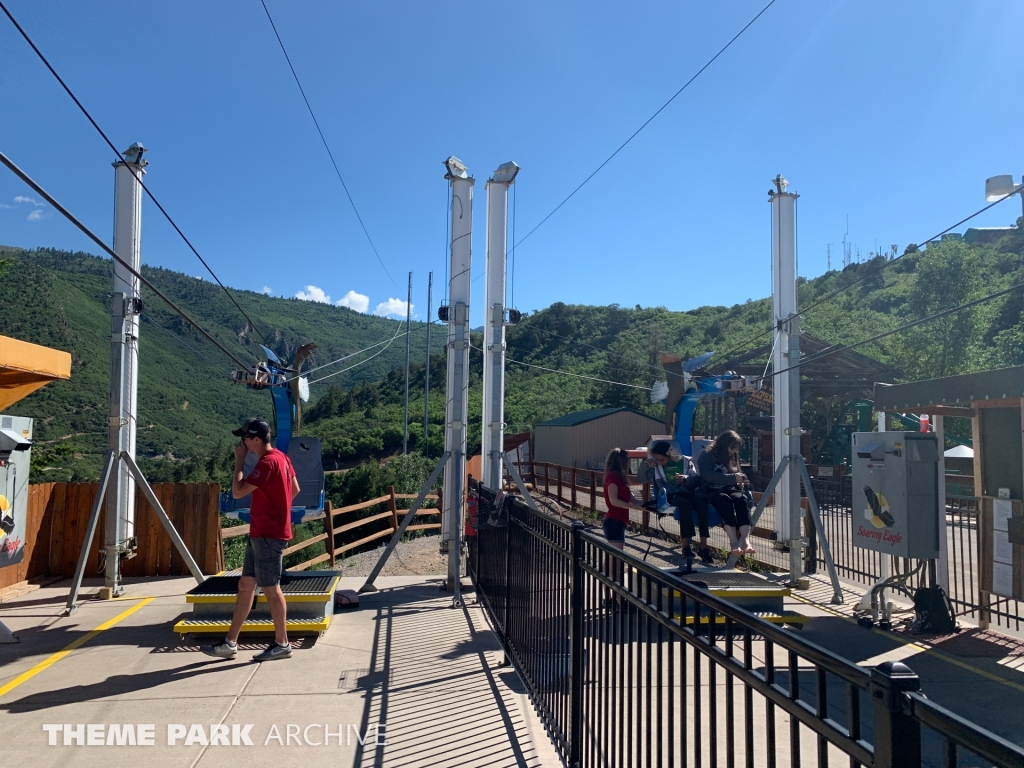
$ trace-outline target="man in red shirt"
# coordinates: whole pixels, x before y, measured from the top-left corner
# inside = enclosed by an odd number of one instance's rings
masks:
[[[202,648],[207,655],[230,659],[236,655],[238,635],[252,607],[255,589],[259,585],[267,599],[275,629],[275,642],[253,659],[260,662],[291,657],[291,649],[286,630],[286,602],[280,586],[284,548],[291,537],[291,502],[299,491],[299,485],[291,462],[287,455],[270,446],[268,423],[258,419],[248,419],[241,428],[231,432],[242,440],[235,450],[235,466],[232,478],[232,496],[237,499],[252,494],[250,513],[250,530],[232,623],[222,644]],[[245,458],[251,450],[259,459],[249,475],[243,479]]]

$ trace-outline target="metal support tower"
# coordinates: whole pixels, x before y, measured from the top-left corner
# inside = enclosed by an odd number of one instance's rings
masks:
[[[403,455],[408,454],[409,418],[409,372],[410,362],[411,318],[412,273],[411,270],[408,274],[407,303],[406,336],[405,380],[403,443]]]
[[[482,427],[481,435],[482,481],[487,487],[498,490],[502,489],[503,416],[505,349],[505,308],[507,261],[507,210],[508,192],[519,170],[515,162],[506,162],[499,166],[487,183],[487,211],[486,294],[485,304]]]
[[[797,310],[795,206],[798,194],[785,191],[790,183],[779,174],[773,181],[776,189],[768,192],[772,210],[772,245],[773,313],[778,339],[773,352],[773,410],[774,422],[773,447],[777,472],[786,462],[776,490],[775,515],[777,539],[789,545],[790,581],[795,584],[802,573],[802,512],[800,502],[800,388],[800,321]]]
[[[451,227],[448,323],[445,451],[451,455],[444,468],[442,519],[442,546],[447,545],[448,557],[448,587],[456,604],[460,604],[461,546],[465,476],[470,330],[470,315],[472,212],[474,181],[463,163],[453,156],[445,160],[446,176],[451,185]]]
[[[429,400],[430,378],[431,342],[431,328],[433,323],[432,314],[432,270],[428,275],[428,293],[426,319],[427,326],[426,329],[426,360],[424,392],[423,440],[425,446],[429,433]]]
[[[115,260],[113,267],[113,288],[111,308],[111,368],[108,431],[108,449],[118,455],[125,451],[134,461],[136,454],[136,424],[137,404],[139,316],[141,305],[139,280]],[[125,160],[114,163],[115,185],[113,251],[138,272],[141,262],[142,177],[148,164],[143,158],[145,148],[136,143],[123,153]],[[105,587],[102,594],[107,597],[117,596],[123,591],[120,584],[119,555],[133,548],[131,543],[135,536],[135,483],[123,462],[117,462],[106,502],[105,545]]]

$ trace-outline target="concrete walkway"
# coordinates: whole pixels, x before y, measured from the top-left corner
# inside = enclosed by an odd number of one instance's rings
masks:
[[[250,659],[263,645],[245,645],[233,662],[211,659],[170,631],[174,620],[188,612],[183,595],[195,582],[190,579],[151,579],[128,585],[126,599],[86,602],[73,617],[60,617],[67,594],[67,581],[35,590],[0,605],[0,619],[20,637],[22,643],[0,647],[0,765],[73,768],[150,765],[189,768],[218,768],[274,766],[556,766],[560,762],[514,671],[498,667],[503,653],[470,594],[468,607],[456,610],[435,580],[423,577],[378,578],[379,593],[362,596],[361,608],[337,616],[323,637],[302,640],[290,659],[260,665]],[[153,746],[118,746],[114,726],[132,725],[136,742],[150,724]],[[357,589],[363,579],[345,578],[341,587]],[[218,734],[233,747],[209,743]],[[75,745],[77,725],[82,726],[82,746]],[[90,735],[104,746],[89,746]],[[72,730],[66,747],[64,728]]]

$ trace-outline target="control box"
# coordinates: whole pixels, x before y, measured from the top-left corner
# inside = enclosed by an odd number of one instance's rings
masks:
[[[894,556],[921,559],[937,559],[939,554],[940,521],[938,499],[938,468],[939,448],[936,434],[916,432],[853,432],[851,443],[853,466],[851,541],[857,546]]]
[[[26,524],[30,466],[30,451],[32,443],[33,418],[2,415],[0,419],[0,568],[21,563],[24,558],[27,533]]]

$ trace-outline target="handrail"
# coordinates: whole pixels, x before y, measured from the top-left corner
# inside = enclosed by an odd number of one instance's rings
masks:
[[[334,509],[329,501],[325,504],[325,512],[310,520],[324,520],[325,532],[303,540],[285,549],[282,555],[288,555],[325,541],[327,552],[316,556],[309,560],[290,567],[289,571],[306,569],[316,564],[330,560],[330,567],[334,569],[337,556],[376,539],[391,535],[397,530],[398,520],[408,514],[408,509],[398,509],[397,499],[416,499],[416,494],[397,494],[390,485],[386,495]],[[393,524],[382,530],[340,546],[335,543],[335,536],[390,518]],[[383,504],[388,504],[388,510],[335,527],[334,517],[366,509]],[[221,528],[221,540],[250,534],[250,524]],[[412,525],[407,530],[413,531],[441,529],[441,522]],[[420,508],[415,516],[435,516],[441,513],[440,508]],[[438,500],[437,494],[428,494],[425,499]]]

